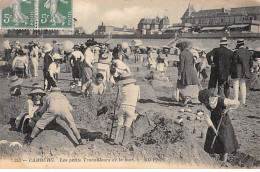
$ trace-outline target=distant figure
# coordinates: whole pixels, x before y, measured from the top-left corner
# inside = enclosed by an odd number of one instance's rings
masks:
[[[176,44],[176,47],[180,49],[182,51],[181,52],[179,56],[180,61],[179,59],[180,64],[178,70],[178,77],[177,86],[179,90],[180,88],[180,95],[181,95],[183,99],[182,106],[186,106],[191,100],[193,104],[194,103],[199,100],[197,99],[198,93],[198,80],[194,65],[195,65],[195,60],[192,53],[189,51],[191,47],[191,42],[187,40],[182,40]]]
[[[50,18],[50,22],[53,23],[52,26],[56,26],[56,24],[60,24],[61,22],[62,26],[65,24],[66,16],[63,16],[59,11],[58,6],[59,8],[58,3],[61,2],[65,4],[68,4],[68,2],[63,0],[47,0],[45,4],[44,5],[45,8],[50,9],[50,14],[51,14]]]
[[[82,68],[82,63],[85,58],[81,51],[79,49],[80,47],[76,45],[74,48],[74,51],[71,53],[72,57],[70,60],[70,61],[72,68],[72,75],[75,82],[75,78],[76,78],[80,79],[78,80],[78,84],[77,84],[80,88],[82,85],[82,81],[81,83],[83,69]]]
[[[244,40],[242,39],[238,39],[237,42],[237,49],[234,53],[234,56],[232,57],[231,68],[231,78],[233,79],[234,87],[234,100],[237,100],[238,102],[239,94],[239,89],[241,93],[241,100],[243,105],[246,106],[246,79],[250,79],[251,75],[251,74],[250,70],[253,64],[253,60],[252,55],[249,50],[245,49],[244,44]]]
[[[93,75],[93,67],[95,59],[95,58],[90,46],[88,46],[84,54],[84,58],[82,66],[83,66],[82,69],[82,82],[83,84],[88,82],[92,77]]]
[[[48,43],[44,45],[44,49],[43,50],[45,54],[44,59],[43,69],[44,83],[44,89],[47,90],[48,81],[47,77],[48,79],[48,73],[50,64],[53,62],[52,56],[51,52],[53,48],[51,44]]]
[[[215,48],[211,51],[207,53],[206,57],[209,65],[211,65],[211,71],[208,89],[213,89],[215,90],[217,83],[218,85],[218,93],[221,97],[228,98],[230,93],[228,80],[230,75],[230,70],[231,60],[233,56],[233,52],[229,49],[227,48],[228,42],[226,37],[222,37],[220,41],[220,47],[216,48]]]
[[[12,52],[11,48],[10,43],[8,40],[4,41],[3,45],[4,43],[4,52],[5,56],[4,56],[3,60],[5,60],[10,64],[12,59],[11,56],[11,50]]]
[[[47,82],[48,80],[47,90],[51,91],[50,90],[51,88],[56,87],[57,87],[57,83],[58,77],[57,77],[60,72],[60,66],[62,59],[62,57],[58,54],[54,54],[52,57],[54,61],[49,65],[49,67],[47,75]]]

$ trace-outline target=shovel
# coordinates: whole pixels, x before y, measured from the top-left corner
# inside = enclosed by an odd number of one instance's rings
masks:
[[[111,140],[113,130],[114,126],[114,123],[116,119],[115,116],[116,114],[116,107],[119,93],[119,86],[117,86],[117,92],[116,99],[114,104],[114,108],[113,117],[115,117],[110,120],[112,120],[111,130],[110,131],[109,140]]]
[[[212,151],[215,142],[218,135],[219,129],[223,119],[223,117],[227,112],[229,110],[225,110],[221,115],[221,117],[218,124],[216,132],[216,135],[215,135],[211,144],[211,147],[210,147]]]

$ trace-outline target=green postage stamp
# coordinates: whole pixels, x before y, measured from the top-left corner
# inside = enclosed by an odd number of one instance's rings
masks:
[[[8,29],[9,28],[15,28],[19,29],[26,28],[36,28],[35,13],[35,0],[17,0],[17,1],[10,3],[10,5],[5,8],[1,11],[1,27],[4,28]]]
[[[38,28],[41,29],[47,29],[68,28],[68,29],[73,27],[73,21],[72,4],[72,0],[38,0]]]

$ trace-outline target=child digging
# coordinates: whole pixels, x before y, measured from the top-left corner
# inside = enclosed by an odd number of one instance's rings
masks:
[[[114,141],[114,144],[119,144],[126,145],[130,142],[131,136],[130,128],[132,124],[132,123],[136,118],[139,115],[135,113],[135,110],[137,102],[140,98],[140,87],[134,83],[137,81],[135,80],[129,76],[127,77],[122,77],[118,83],[118,86],[121,86],[121,92],[123,96],[123,99],[121,105],[121,112],[119,116],[118,117],[118,124],[116,133],[116,137]],[[122,139],[120,139],[119,134],[120,136],[120,131],[123,126],[124,126],[124,131]]]

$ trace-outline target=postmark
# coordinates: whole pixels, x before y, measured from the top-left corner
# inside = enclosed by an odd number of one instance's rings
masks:
[[[38,28],[41,29],[56,29],[63,28],[61,29],[67,28],[69,29],[73,27],[73,15],[72,0],[38,0]]]
[[[35,5],[35,1],[33,0],[17,0],[17,1],[10,3],[10,5],[5,8],[1,11],[1,28],[6,29],[10,29],[8,28],[15,29],[27,29],[36,28],[36,24],[35,19],[36,21],[35,10],[36,10]]]

